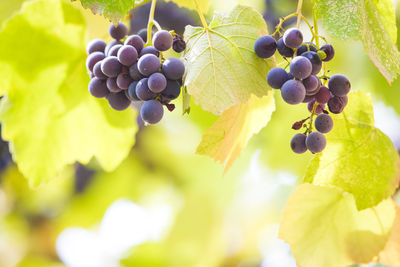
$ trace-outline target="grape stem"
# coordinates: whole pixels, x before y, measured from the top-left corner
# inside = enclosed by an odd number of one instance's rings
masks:
[[[208,26],[204,16],[201,10],[200,5],[198,1],[199,0],[194,0],[194,2],[196,6],[196,10],[200,18],[202,24],[205,30],[209,29],[208,28]]]
[[[274,36],[279,33],[280,33],[280,29],[281,29],[284,22],[289,19],[293,17],[297,17],[298,19],[302,20],[306,23],[310,30],[310,31],[314,37],[315,35],[312,25],[309,22],[305,17],[300,14],[299,16],[297,13],[294,13],[282,18],[281,18],[279,23],[276,27],[276,28],[275,32],[270,36]]]
[[[319,39],[320,37],[318,31],[318,26],[317,17],[315,9],[316,9],[315,5],[315,1],[313,1],[313,6],[312,10],[313,18],[314,31],[315,43],[318,48],[319,48]]]
[[[313,106],[313,109],[311,114],[309,123],[309,127],[307,128],[306,135],[310,134],[312,132],[312,128],[313,118],[315,116],[317,107],[318,107],[319,103],[317,102],[315,102]]]
[[[297,14],[297,26],[296,26],[299,30],[300,26],[300,24],[302,15],[301,11],[302,13],[302,6],[303,0],[299,0],[298,3],[296,14]]]
[[[152,29],[154,24],[156,23],[156,27],[159,29],[161,29],[161,28],[157,22],[155,22],[154,17],[155,9],[157,0],[152,0],[151,5],[150,11],[149,14],[149,18],[147,28],[147,41],[145,45],[147,46],[151,44],[152,42]],[[158,28],[157,26],[158,24]]]

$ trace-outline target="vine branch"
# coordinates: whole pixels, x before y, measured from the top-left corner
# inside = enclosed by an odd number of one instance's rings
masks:
[[[296,14],[297,14],[297,26],[295,26],[299,29],[300,28],[300,24],[302,16],[302,6],[303,0],[299,0],[298,3]]]
[[[204,16],[201,10],[200,5],[198,1],[199,0],[194,0],[194,2],[196,6],[196,10],[200,18],[202,24],[204,28],[204,29],[208,29],[208,26]]]
[[[152,30],[153,26],[155,23],[154,16],[156,4],[157,0],[152,0],[151,5],[150,11],[149,14],[149,18],[147,28],[147,39],[146,46],[147,46],[152,43]],[[157,24],[159,27],[158,23]]]

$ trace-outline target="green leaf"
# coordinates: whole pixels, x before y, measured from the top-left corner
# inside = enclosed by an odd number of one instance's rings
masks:
[[[185,7],[191,9],[196,9],[195,1],[193,0],[165,0],[168,2],[173,2],[177,4],[178,6]],[[200,8],[203,13],[205,13],[208,11],[209,5],[211,0],[198,0]]]
[[[374,206],[391,195],[394,191],[397,185],[396,181],[399,174],[398,164],[399,158],[391,140],[379,130],[374,127],[374,119],[371,100],[368,96],[360,92],[349,94],[349,103],[342,114],[337,115],[331,114],[334,120],[334,127],[332,131],[326,135],[327,139],[327,148],[321,153],[316,155],[310,163],[303,181],[315,184],[334,185],[354,195],[358,210]]]
[[[354,0],[339,1],[329,0],[314,0],[317,16],[323,19],[327,29],[330,32],[335,36],[342,39],[354,38],[362,41],[365,51],[390,84],[400,73],[400,55],[395,45],[397,29],[395,18],[395,8],[393,0],[362,0],[358,1]]]
[[[185,77],[185,84],[195,103],[200,105],[205,110],[218,115],[229,108],[239,103],[246,103],[249,99],[251,94],[261,97],[268,94],[270,90],[265,77],[267,72],[274,64],[273,59],[263,60],[256,55],[253,49],[255,41],[259,36],[267,33],[266,25],[262,16],[253,8],[242,6],[238,6],[229,12],[215,13],[214,17],[208,28],[187,26],[184,35],[187,42],[187,49],[184,57],[186,62],[187,70]]]
[[[3,22],[7,20],[11,15],[19,10],[24,2],[28,0],[14,0],[12,1],[3,1],[1,2],[0,17],[0,26],[1,26]]]
[[[131,9],[135,6],[135,0],[120,0],[116,1],[104,0],[80,0],[84,8],[89,8],[94,14],[98,14],[102,15],[115,22],[119,20],[128,14]],[[140,2],[147,2],[150,0],[144,0]]]
[[[280,225],[279,236],[289,243],[292,252],[299,266],[316,267],[337,267],[346,266],[354,262],[369,263],[383,248],[388,238],[395,216],[395,209],[392,199],[384,200],[378,206],[361,211],[357,211],[353,196],[335,187],[301,184],[288,200]]]
[[[2,137],[10,142],[11,151],[21,173],[28,178],[32,185],[37,185],[57,176],[66,165],[78,161],[88,163],[92,157],[96,157],[100,164],[107,170],[113,169],[125,158],[133,144],[136,129],[134,112],[130,110],[119,112],[111,110],[104,99],[95,99],[87,92],[88,76],[85,69],[85,22],[79,10],[62,1],[41,0],[25,4],[21,12],[7,22],[0,36],[0,73],[2,77],[1,92],[5,94],[0,106],[0,120],[3,126]],[[22,30],[25,34],[21,35]]]

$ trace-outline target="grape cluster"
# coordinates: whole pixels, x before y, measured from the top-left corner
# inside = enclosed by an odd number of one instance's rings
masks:
[[[318,76],[322,68],[323,61],[330,61],[334,56],[335,52],[332,45],[326,44],[319,48],[314,43],[308,42],[303,42],[303,34],[299,29],[293,28],[286,31],[283,36],[277,42],[273,36],[266,35],[260,37],[255,41],[254,50],[257,55],[262,58],[268,58],[274,55],[277,49],[281,56],[288,62],[289,72],[282,68],[278,67],[272,68],[267,75],[267,82],[272,88],[281,90],[281,96],[286,103],[293,105],[303,103],[308,103],[308,110],[313,114],[306,119],[295,123],[292,128],[298,130],[303,126],[307,128],[306,132],[296,134],[292,139],[290,144],[292,149],[295,153],[303,153],[308,150],[314,153],[318,153],[324,150],[326,143],[326,139],[323,134],[329,132],[333,126],[333,121],[326,109],[326,104],[331,113],[337,114],[341,113],[347,104],[348,100],[347,94],[349,93],[351,87],[350,82],[344,75],[338,74],[329,77],[325,75]],[[312,120],[314,114],[319,114],[314,121],[316,132],[312,132]],[[326,83],[328,80],[328,86],[322,85],[321,78]],[[310,119],[309,127],[304,123]]]
[[[126,36],[129,30],[121,21],[118,25],[110,24],[109,33],[114,40],[107,44],[104,40],[96,39],[89,42],[87,46],[87,56],[86,64],[91,80],[88,87],[90,94],[97,98],[106,98],[113,109],[118,110],[126,110],[132,102],[142,102],[140,109],[140,115],[143,121],[149,124],[156,124],[162,119],[164,112],[164,104],[171,112],[175,106],[169,103],[180,95],[182,80],[185,69],[183,62],[175,57],[164,59],[161,52],[169,50],[172,46],[177,52],[182,52],[185,48],[184,40],[163,29],[155,33],[152,39],[152,46],[147,46],[143,38],[147,38],[147,30],[143,29],[136,35]]]

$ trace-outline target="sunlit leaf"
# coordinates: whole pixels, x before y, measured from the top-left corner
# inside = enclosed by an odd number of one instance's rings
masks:
[[[392,230],[388,240],[383,251],[380,252],[378,261],[385,264],[392,266],[400,266],[400,210],[399,206],[396,206],[396,215]]]
[[[116,1],[104,0],[79,0],[84,8],[88,8],[95,14],[99,14],[103,15],[109,19],[114,22],[119,20],[128,14],[130,10],[135,6],[135,0],[120,0]],[[143,1],[148,2],[147,0]]]

